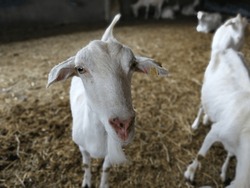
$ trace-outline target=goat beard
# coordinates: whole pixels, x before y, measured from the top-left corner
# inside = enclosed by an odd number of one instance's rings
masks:
[[[112,137],[114,136],[108,135],[107,138],[107,155],[109,160],[111,164],[119,164],[127,162],[127,160],[122,148],[122,144],[123,143],[119,142]]]

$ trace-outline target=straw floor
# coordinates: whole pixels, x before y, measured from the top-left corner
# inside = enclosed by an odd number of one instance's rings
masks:
[[[209,60],[212,34],[204,34],[195,32],[196,20],[184,22],[179,20],[171,22],[153,22],[133,24],[129,26],[118,24],[113,33],[117,39],[132,48],[135,53],[153,58],[160,62],[170,73],[169,77],[163,78],[138,73],[133,76],[132,87],[133,104],[137,114],[135,141],[125,148],[125,152],[130,160],[128,164],[112,167],[109,179],[110,187],[117,188],[160,188],[172,188],[199,187],[205,185],[210,185],[214,187],[224,187],[219,177],[221,165],[227,155],[221,144],[214,144],[196,175],[194,186],[184,180],[183,174],[187,166],[195,156],[206,134],[209,130],[209,126],[201,126],[197,132],[192,132],[190,127],[196,115],[200,101],[200,91],[204,72]],[[0,115],[0,187],[53,187],[57,188],[64,187],[80,187],[83,176],[81,161],[81,154],[71,138],[72,123],[69,105],[69,92],[70,80],[56,84],[46,90],[48,72],[53,66],[74,54],[91,40],[101,38],[104,28],[92,31],[82,31],[54,36],[33,39],[25,41],[0,44]],[[101,160],[94,159],[92,170],[92,179],[93,187],[98,187],[100,179]],[[243,52],[249,61],[250,41],[247,37]],[[229,179],[234,177],[235,159],[233,160],[228,171]]]

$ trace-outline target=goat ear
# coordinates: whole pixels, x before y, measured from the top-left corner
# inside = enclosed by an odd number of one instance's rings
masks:
[[[241,19],[242,18],[240,14],[236,14],[238,15],[234,18],[227,21],[226,20],[225,26],[227,26],[232,25],[234,28],[235,23],[239,22]]]
[[[238,13],[236,17],[240,20],[242,19],[242,18],[241,14]]]
[[[112,22],[106,30],[104,34],[103,35],[101,40],[105,42],[106,41],[111,38],[115,38],[113,36],[113,29],[115,25],[119,20],[121,16],[121,14],[117,14],[114,18]]]
[[[162,76],[167,76],[168,72],[167,70],[162,67],[159,63],[157,63],[152,59],[144,57],[138,56],[136,56],[136,67],[135,71],[144,73],[149,74],[157,75]]]
[[[203,12],[201,11],[200,10],[197,14],[197,18],[199,19],[203,19],[204,15],[205,16]]]
[[[47,88],[52,84],[55,82],[65,80],[70,77],[74,75],[75,75],[75,66],[74,59],[75,61],[75,56],[73,56],[52,68],[48,76],[48,81]]]
[[[236,22],[232,20],[228,20],[225,24],[225,26],[226,26],[232,25]]]

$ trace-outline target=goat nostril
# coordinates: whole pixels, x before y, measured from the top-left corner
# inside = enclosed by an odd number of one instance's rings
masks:
[[[119,126],[120,128],[124,128],[124,124],[122,123],[120,123]]]
[[[135,116],[132,116],[132,117],[126,120],[121,120],[118,118],[111,118],[109,121],[110,124],[116,129],[124,129],[128,131],[131,129],[131,126],[132,128],[135,121]]]

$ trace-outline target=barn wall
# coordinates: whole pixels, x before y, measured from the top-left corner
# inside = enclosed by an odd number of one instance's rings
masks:
[[[250,1],[248,0],[236,0],[238,1],[232,0],[202,0],[204,8],[208,10],[209,11],[220,12],[222,13],[234,15],[238,13],[249,18],[250,18]]]
[[[0,0],[0,24],[3,25],[12,25],[10,26],[25,24],[48,24],[87,23],[99,22],[105,20],[105,2],[107,1],[101,0],[47,0]]]

